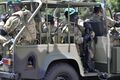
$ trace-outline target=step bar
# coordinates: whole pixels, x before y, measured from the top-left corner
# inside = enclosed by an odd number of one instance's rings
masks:
[[[6,72],[0,72],[0,78],[5,78],[14,79],[18,78],[18,74]]]

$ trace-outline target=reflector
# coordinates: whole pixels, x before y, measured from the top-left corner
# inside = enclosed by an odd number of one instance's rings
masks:
[[[10,65],[11,65],[11,59],[5,58],[2,59],[3,64]]]

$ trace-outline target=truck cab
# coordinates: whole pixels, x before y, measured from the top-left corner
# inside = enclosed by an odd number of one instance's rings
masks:
[[[64,24],[68,26],[68,31],[66,32],[62,32],[63,25],[61,25],[64,21],[64,9],[66,8],[70,8],[74,7],[74,8],[78,9],[78,13],[82,8],[83,12],[86,8],[92,7],[96,5],[99,5],[99,3],[89,2],[90,3],[82,2],[63,1],[51,0],[40,0],[26,1],[27,0],[21,2],[29,7],[29,10],[34,13],[32,15],[28,20],[29,24],[30,20],[34,18],[36,22],[37,36],[36,40],[34,41],[30,44],[19,44],[17,43],[19,39],[20,36],[26,27],[27,26],[23,26],[22,28],[14,38],[2,44],[3,50],[2,60],[0,60],[4,63],[0,65],[0,76],[1,80],[7,79],[11,79],[20,80],[24,79],[45,80],[82,80],[82,78],[90,77],[99,76],[99,71],[101,73],[105,73],[110,77],[114,75],[118,75],[118,77],[120,72],[119,57],[119,47],[120,49],[119,44],[115,45],[112,43],[111,45],[111,40],[117,39],[119,42],[119,35],[117,36],[113,34],[109,33],[112,31],[108,30],[106,34],[107,35],[105,35],[101,34],[102,27],[103,27],[102,23],[92,23],[95,25],[92,25],[96,34],[100,34],[102,35],[97,35],[97,41],[95,45],[95,51],[94,49],[95,54],[94,58],[95,64],[95,69],[99,70],[98,71],[98,72],[91,72],[85,73],[84,69],[83,62],[81,59],[80,53],[76,45],[74,38],[74,32],[70,31],[71,22],[68,20],[66,24]],[[48,14],[53,14],[53,13],[55,9],[58,9],[58,14],[60,15],[56,17],[57,24],[56,22],[55,30],[52,31],[51,27],[53,27],[48,20]],[[0,3],[3,4],[7,4],[5,3]],[[64,38],[67,37],[67,39]]]

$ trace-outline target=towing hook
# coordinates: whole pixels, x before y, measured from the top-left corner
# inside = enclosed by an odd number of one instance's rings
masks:
[[[108,80],[108,78],[109,78],[107,73],[101,72],[98,74],[98,78],[101,80]]]
[[[109,76],[106,72],[100,72],[99,70],[95,69],[95,72],[97,72],[99,80],[108,80]]]

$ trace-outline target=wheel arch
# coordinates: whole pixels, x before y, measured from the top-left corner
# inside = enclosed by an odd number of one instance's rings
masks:
[[[77,61],[76,61],[73,59],[58,59],[60,60],[56,60],[50,63],[47,69],[47,71],[53,66],[56,64],[63,63],[69,64],[70,65],[74,68],[78,75],[80,75],[80,71]]]
[[[44,72],[42,74],[41,78],[44,78],[45,76],[45,75],[50,68],[56,64],[63,63],[65,63],[71,65],[75,70],[80,77],[81,77],[81,73],[79,67],[79,66],[76,60],[72,59],[59,59],[55,60],[48,64],[47,69],[46,67],[46,71],[45,69]]]
[[[48,69],[49,71],[49,68],[55,64],[62,63],[66,63],[70,65],[75,69],[78,74],[78,75],[83,76],[83,70],[82,65],[80,60],[79,62],[79,59],[74,56],[70,54],[66,56],[64,53],[64,55],[62,54],[56,54],[52,55],[54,54],[50,54],[45,58],[44,59],[42,63],[40,67],[39,65],[39,75],[41,78],[45,78],[44,77],[46,73]]]

